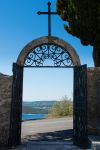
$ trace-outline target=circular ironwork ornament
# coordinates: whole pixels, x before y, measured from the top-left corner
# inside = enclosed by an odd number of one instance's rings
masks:
[[[35,67],[44,66],[49,67],[51,65],[52,66],[60,67],[65,66],[65,67],[70,66],[72,66],[73,65],[71,57],[64,49],[56,45],[52,44],[45,44],[41,45],[33,49],[32,50],[28,55],[25,60],[25,62],[24,66],[35,66],[33,67],[37,66]],[[45,60],[46,60],[49,59],[53,60],[54,64],[53,62],[52,65],[50,63],[50,65],[48,64],[48,66],[44,65]]]
[[[56,37],[44,37],[34,40],[28,44],[24,47],[19,55],[17,60],[17,64],[18,64],[24,67],[68,67],[77,66],[81,65],[79,57],[74,49],[71,45],[64,41]],[[44,62],[46,61],[44,60],[52,60],[53,63],[49,65],[50,64],[46,65]]]

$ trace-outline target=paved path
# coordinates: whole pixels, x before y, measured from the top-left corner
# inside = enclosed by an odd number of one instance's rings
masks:
[[[54,137],[56,136],[57,137],[61,139],[62,139],[61,134],[65,139],[65,135],[67,138],[67,133],[72,135],[73,122],[72,117],[68,117],[66,118],[50,119],[36,120],[30,121],[26,121],[22,123],[22,138],[29,138],[27,139],[33,138],[31,139],[35,138],[36,140],[40,139],[38,140],[47,140],[47,136],[50,141],[51,136]],[[42,138],[42,139],[40,138],[41,136]],[[54,141],[54,138],[53,139]]]
[[[67,118],[51,119],[38,120],[32,121],[27,121],[22,123],[22,136],[23,140],[22,145],[16,148],[11,150],[83,150],[78,147],[74,145],[71,139],[72,137],[72,133],[73,121],[71,117]]]

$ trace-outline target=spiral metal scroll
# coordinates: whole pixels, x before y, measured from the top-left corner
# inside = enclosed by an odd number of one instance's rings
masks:
[[[55,67],[68,67],[73,65],[72,60],[69,54],[62,48],[56,45],[52,44],[44,44],[42,45],[41,45],[32,50],[28,55],[25,60],[25,62],[24,66],[25,66],[29,67],[27,66],[40,67],[38,66],[42,67],[44,66],[44,62],[46,59],[50,59],[54,61],[53,62],[52,66],[51,65],[46,67],[54,66]]]

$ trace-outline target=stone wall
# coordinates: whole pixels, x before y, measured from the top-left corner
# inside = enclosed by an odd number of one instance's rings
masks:
[[[5,75],[1,74],[0,75],[0,145],[3,146],[7,144],[9,132],[10,115],[10,109],[11,107],[10,108],[11,101],[11,97],[12,81],[12,77],[10,76]]]
[[[87,84],[88,100],[88,125],[89,133],[99,134],[100,136],[100,67],[95,67],[97,68],[88,68],[87,73]]]
[[[88,68],[87,73],[87,82],[88,106],[88,127],[89,133],[95,133],[100,135],[100,67],[96,67],[98,68]],[[9,135],[9,130],[10,118],[10,114],[12,90],[12,76],[8,76],[6,75],[0,74],[0,146],[3,145],[3,146],[7,144],[8,139]]]

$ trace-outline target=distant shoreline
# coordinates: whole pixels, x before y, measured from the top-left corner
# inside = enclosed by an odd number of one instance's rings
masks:
[[[48,118],[41,118],[39,119],[33,119],[23,120],[20,122],[24,122],[33,121],[46,119]]]
[[[58,118],[54,117],[55,118],[50,117],[37,119],[34,119],[22,120],[22,122],[27,122],[34,121],[47,120],[62,119],[65,119],[63,118],[68,119],[73,118],[73,116],[63,116],[61,117],[56,117]]]
[[[22,121],[35,120],[39,120],[45,118],[49,117],[48,116],[48,114],[24,114],[26,113],[22,114]]]

